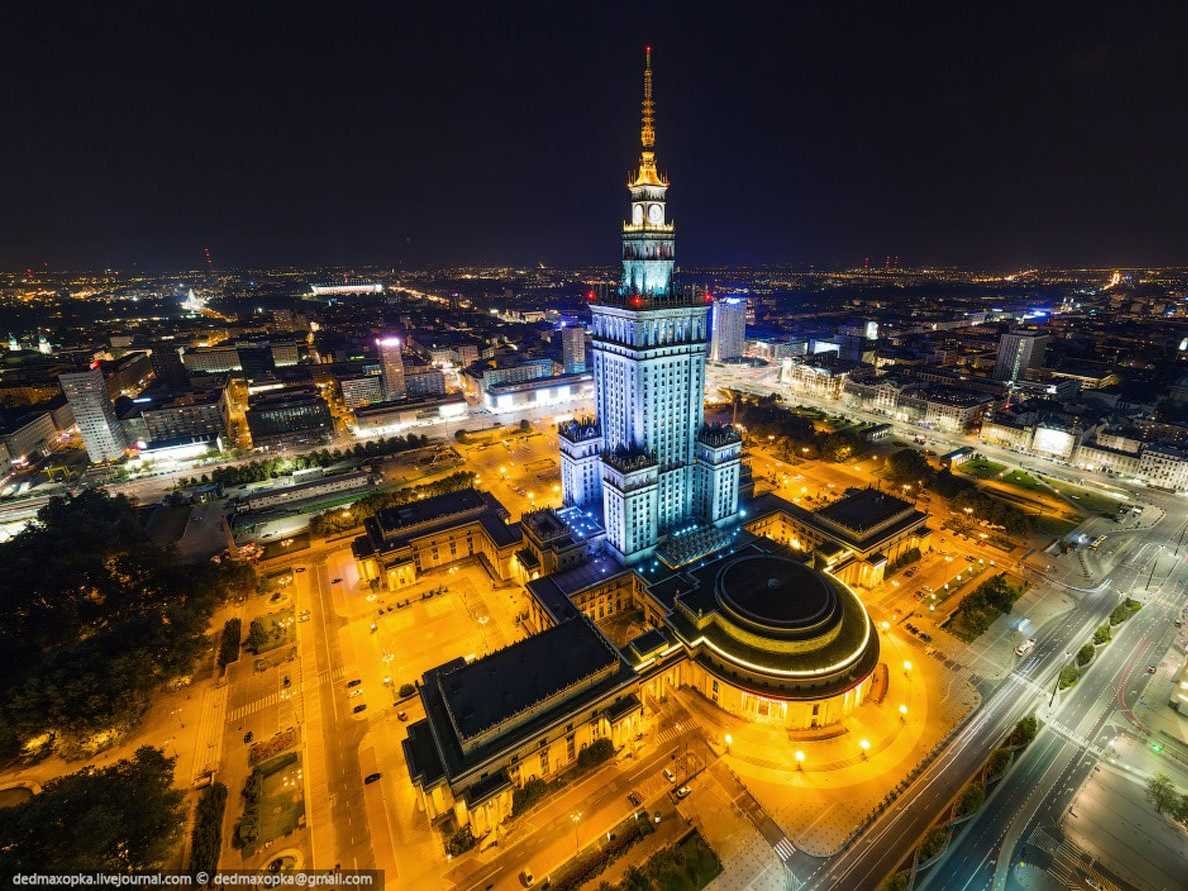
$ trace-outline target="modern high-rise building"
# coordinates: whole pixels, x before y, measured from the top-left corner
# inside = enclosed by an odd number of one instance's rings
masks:
[[[395,336],[385,336],[377,339],[382,367],[384,401],[391,401],[403,398],[406,392],[402,351],[400,338]]]
[[[713,304],[711,350],[710,357],[713,361],[722,361],[740,357],[744,354],[745,346],[746,318],[747,303],[743,298],[718,298]]]
[[[1025,370],[1042,367],[1049,337],[1048,333],[1021,331],[1004,334],[1000,337],[993,377],[997,380],[1013,382],[1022,377]]]
[[[674,225],[666,220],[667,181],[656,169],[651,51],[646,51],[639,169],[628,184],[632,218],[622,226],[622,279],[617,289],[602,296],[591,294],[596,421],[572,421],[559,428],[564,503],[587,506],[600,497],[608,544],[619,559],[631,564],[649,556],[670,533],[728,520],[737,513],[741,444],[738,434],[730,427],[706,427],[703,421],[703,399],[708,333],[708,297],[704,291],[673,286]]]
[[[94,463],[117,459],[122,455],[126,447],[123,431],[114,409],[102,371],[99,367],[92,367],[88,371],[59,375],[59,382],[72,409],[90,460]]]
[[[561,327],[562,358],[565,374],[579,373],[586,370],[585,328],[581,325],[570,325]]]

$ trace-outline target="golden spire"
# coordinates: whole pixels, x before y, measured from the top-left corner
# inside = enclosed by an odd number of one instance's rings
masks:
[[[656,168],[654,148],[655,144],[655,130],[654,121],[655,105],[653,95],[653,80],[651,60],[652,47],[648,44],[645,48],[645,64],[644,68],[641,135],[641,152],[639,169],[633,180],[628,183],[632,186],[648,185],[657,186],[668,186],[667,180],[658,173]]]
[[[655,106],[653,96],[653,85],[651,61],[651,46],[647,45],[645,49],[645,64],[643,82],[642,121],[641,132],[641,144],[644,149],[652,149],[655,144],[654,114]]]

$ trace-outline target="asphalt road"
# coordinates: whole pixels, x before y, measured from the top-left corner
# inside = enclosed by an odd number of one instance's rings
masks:
[[[1159,661],[1175,634],[1171,619],[1177,614],[1188,571],[1183,560],[1162,556],[1162,563],[1172,569],[1148,594],[1139,597],[1148,601],[1141,611],[1117,630],[1113,641],[1101,651],[1079,681],[1049,717],[1039,736],[943,860],[932,868],[926,888],[975,889],[1003,885],[1019,839],[1025,840],[1038,825],[1057,836],[1060,820],[1086,775],[1097,765],[1098,757],[1116,731],[1105,725],[1121,702],[1132,702],[1151,679],[1145,667]],[[1126,568],[1115,571],[1115,582],[1130,582],[1141,592],[1148,574],[1144,571]],[[1011,824],[1023,815],[1027,825],[1012,837]],[[1169,518],[1154,532],[1175,528],[1176,520]]]

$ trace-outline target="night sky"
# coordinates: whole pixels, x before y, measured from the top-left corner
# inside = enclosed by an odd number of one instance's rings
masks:
[[[218,266],[293,264],[615,263],[618,225],[626,212],[624,179],[637,154],[642,46],[655,45],[658,159],[671,179],[670,216],[677,221],[677,257],[686,264],[749,263],[843,266],[894,255],[911,264],[938,263],[1004,269],[1040,264],[1188,264],[1188,16],[1174,6],[1113,5],[1108,13],[1074,5],[1061,12],[986,4],[775,7],[728,3],[665,6],[558,3],[506,12],[494,2],[473,13],[456,3],[160,3],[115,12],[106,4],[49,19],[45,3],[6,4],[0,90],[0,269],[195,266],[208,245]]]

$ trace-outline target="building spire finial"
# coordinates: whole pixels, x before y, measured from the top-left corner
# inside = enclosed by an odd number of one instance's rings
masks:
[[[645,61],[643,81],[642,119],[641,134],[641,144],[644,149],[653,149],[655,142],[654,111],[653,87],[651,59],[652,49],[651,45],[645,45]]]

